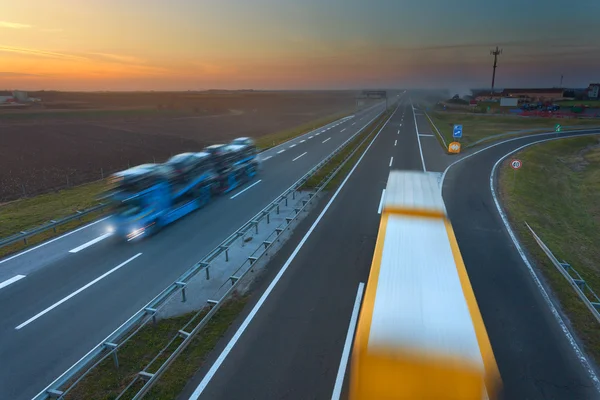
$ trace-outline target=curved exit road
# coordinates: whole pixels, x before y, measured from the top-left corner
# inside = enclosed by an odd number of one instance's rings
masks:
[[[555,137],[555,133],[523,137],[491,146],[455,164],[447,171],[443,185],[443,196],[488,333],[503,381],[506,399],[550,399],[587,400],[599,398],[597,387],[587,367],[583,365],[572,343],[566,336],[508,233],[498,212],[490,187],[490,177],[494,164],[508,153],[524,145]],[[591,133],[600,134],[600,130],[590,130],[585,132],[562,133],[560,138],[578,136]]]

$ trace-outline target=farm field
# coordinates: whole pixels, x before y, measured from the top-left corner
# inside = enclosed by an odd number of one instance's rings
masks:
[[[113,172],[142,163],[163,161],[174,154],[187,151],[198,151],[207,145],[227,141],[239,136],[261,137],[322,121],[327,118],[355,111],[355,91],[324,92],[256,92],[252,91],[214,92],[166,92],[115,93],[30,92],[30,96],[42,98],[43,106],[24,110],[0,110],[0,203],[98,180]]]

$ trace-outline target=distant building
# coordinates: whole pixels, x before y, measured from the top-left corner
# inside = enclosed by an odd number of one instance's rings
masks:
[[[12,102],[16,101],[15,100],[13,96],[12,92],[8,91],[0,91],[0,104]]]
[[[510,97],[522,99],[524,101],[555,101],[564,99],[564,89],[560,88],[543,88],[541,89],[504,89],[503,93],[504,97]]]
[[[519,89],[505,89],[501,92],[496,92],[492,94],[489,92],[481,92],[476,94],[474,98],[478,101],[493,100],[499,100],[502,98],[518,98],[521,102],[544,101],[555,101],[564,99],[564,90],[560,88],[523,88]]]
[[[589,99],[598,99],[600,96],[600,83],[591,83],[587,89],[587,95]]]

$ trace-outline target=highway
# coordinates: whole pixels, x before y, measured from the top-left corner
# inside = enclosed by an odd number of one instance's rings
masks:
[[[341,389],[345,374],[338,378],[338,371],[359,286],[367,280],[379,225],[381,200],[390,168],[399,169],[423,170],[421,151],[432,156],[444,154],[435,140],[428,140],[427,144],[417,136],[412,108],[408,101],[402,101],[400,105],[334,199],[322,200],[327,212],[320,217],[321,210],[315,210],[296,230],[291,240],[272,260],[264,284],[253,297],[244,317],[229,331],[232,336],[245,318],[251,318],[240,338],[217,370],[211,366],[231,337],[227,338],[183,394],[190,395],[201,384],[192,399],[320,399],[331,398],[337,381]],[[266,299],[260,298],[273,278],[278,281]],[[311,233],[296,253],[296,247],[309,229]],[[281,266],[288,267],[283,275],[275,277]]]
[[[371,121],[386,108],[380,103],[340,123],[334,123],[262,153],[263,170],[252,185],[246,185],[226,196],[214,199],[208,206],[171,225],[154,237],[137,243],[119,243],[107,235],[107,227],[102,220],[0,261],[0,318],[3,322],[0,328],[0,398],[15,400],[31,398],[78,360],[197,261],[284,191],[346,140]]]
[[[382,194],[390,168],[436,171],[441,173],[454,161],[460,160],[444,174],[443,193],[462,253],[490,338],[504,384],[503,399],[598,399],[594,379],[562,328],[505,229],[491,194],[490,179],[492,168],[499,158],[525,144],[556,136],[552,134],[520,138],[457,157],[448,157],[430,137],[431,132],[418,108],[412,116],[412,107],[403,102],[341,188],[297,228],[292,238],[269,264],[266,277],[253,294],[247,307],[181,395],[180,399],[300,399],[347,398],[347,364],[357,311],[368,275],[377,233]],[[413,119],[420,125],[418,140]],[[565,137],[589,133],[562,133]]]

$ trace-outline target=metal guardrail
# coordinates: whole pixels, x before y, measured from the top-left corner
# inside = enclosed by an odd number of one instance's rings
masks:
[[[565,278],[600,324],[600,299],[591,287],[587,285],[586,281],[581,276],[572,266],[565,261],[559,261],[529,225],[525,221],[525,224],[532,234],[535,240],[552,263]]]
[[[57,220],[52,220],[48,223],[13,235],[5,238],[0,239],[0,248],[22,241],[23,241],[26,246],[28,244],[27,239],[38,234],[51,229],[56,233],[56,228],[59,226],[78,219],[81,220],[82,217],[95,212],[104,210],[104,209],[109,207],[107,204],[101,203],[89,209],[80,211],[76,211],[76,213]]]
[[[74,387],[94,368],[111,355],[118,366],[117,350],[139,331],[147,322],[156,318],[157,311],[178,293],[185,301],[185,290],[188,283],[192,278],[201,272],[205,272],[206,278],[210,280],[210,265],[213,260],[224,253],[227,261],[230,246],[239,238],[243,238],[246,233],[256,228],[259,222],[278,210],[280,203],[287,200],[290,196],[294,197],[299,189],[324,166],[339,153],[366,128],[387,111],[386,109],[378,114],[362,128],[344,142],[334,151],[297,181],[268,205],[184,273],[176,280],[130,318],[37,395],[33,400],[43,400],[53,398],[61,399]],[[173,360],[189,343],[194,336],[218,310],[223,303],[236,288],[237,283],[253,268],[249,268],[239,276],[231,276],[225,283],[232,282],[232,286],[227,291],[219,300],[209,302],[210,310],[202,319],[195,328],[188,332],[184,328],[181,334],[184,339],[177,349],[155,373],[140,372],[126,390],[139,379],[145,379],[145,384],[134,398],[138,399],[145,394]],[[247,263],[253,264],[273,246],[274,240],[269,244],[262,243],[256,251],[263,249],[259,256],[249,256],[241,267]],[[286,226],[297,217],[300,213],[310,203],[305,203],[301,209],[297,209],[294,216],[286,219]],[[274,229],[277,237],[286,229],[284,227]],[[350,157],[354,154],[356,150],[335,170],[336,174]],[[328,184],[334,175],[333,173],[324,178]],[[325,187],[327,183],[319,185],[319,191]],[[311,200],[317,192],[309,196]],[[197,313],[192,319],[197,318]]]

